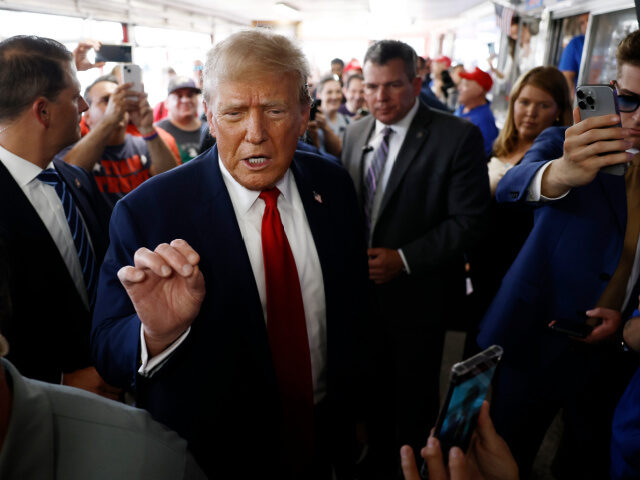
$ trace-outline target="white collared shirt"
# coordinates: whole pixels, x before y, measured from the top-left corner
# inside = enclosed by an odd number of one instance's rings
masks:
[[[89,308],[88,297],[80,263],[70,228],[66,220],[66,216],[62,203],[53,186],[45,183],[36,178],[42,171],[40,167],[12,153],[0,146],[0,160],[21,189],[39,216],[48,231],[58,250],[87,309]],[[47,168],[53,168],[52,163]],[[91,241],[87,231],[87,238]]]
[[[309,342],[314,390],[314,402],[318,402],[326,395],[326,311],[324,285],[321,267],[315,244],[298,189],[292,174],[289,170],[275,186],[281,191],[277,206],[294,258],[300,282]],[[261,229],[265,203],[259,196],[260,192],[247,189],[236,182],[219,158],[219,165],[225,185],[228,191],[241,234],[243,238],[256,282],[265,320],[267,322],[266,285],[262,248]],[[187,336],[188,330],[166,350],[152,359],[148,359],[143,335],[141,330],[143,365],[138,372],[148,376],[156,366],[161,365],[168,356]]]

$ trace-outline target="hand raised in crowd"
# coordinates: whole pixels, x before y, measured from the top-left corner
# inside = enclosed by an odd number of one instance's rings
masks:
[[[591,182],[602,167],[626,162],[631,160],[632,155],[624,152],[633,145],[625,139],[629,134],[629,129],[615,126],[620,122],[620,117],[616,115],[606,115],[590,118],[580,121],[579,109],[576,107],[573,112],[574,125],[566,130],[564,146],[564,155],[559,159],[552,162],[543,175],[542,182],[542,194],[547,197],[559,197],[573,187],[582,186]]]
[[[602,307],[598,307],[586,312],[587,316],[591,318],[601,318],[602,322],[594,328],[590,334],[583,341],[587,343],[597,343],[611,337],[617,332],[621,325],[621,315],[619,311],[614,310]]]
[[[369,258],[369,278],[378,284],[386,283],[393,279],[402,273],[404,266],[401,256],[397,250],[385,248],[371,248],[366,251]]]
[[[96,51],[100,49],[101,45],[99,41],[90,39],[83,42],[80,42],[73,53],[76,69],[78,71],[84,71],[93,68],[100,68],[106,63],[104,62],[91,63],[87,57],[87,52],[92,49]]]
[[[147,93],[134,92],[137,93],[139,98],[135,109],[129,112],[131,121],[137,126],[141,134],[145,135],[153,129],[153,110],[148,102]]]
[[[426,461],[430,480],[518,480],[518,467],[506,443],[497,433],[490,418],[488,402],[484,401],[481,408],[476,429],[473,436],[466,456],[458,447],[454,447],[450,450],[448,467],[444,464],[442,452],[438,439],[433,436],[429,437],[428,443],[421,451],[421,456]],[[400,453],[403,473],[406,480],[420,480],[412,449],[408,446],[403,446]]]
[[[103,122],[113,126],[124,124],[128,118],[126,113],[136,111],[138,108],[140,93],[130,90],[132,83],[126,83],[117,86],[117,87],[110,96],[104,115]]]
[[[198,314],[205,295],[205,285],[204,278],[198,266],[200,257],[186,241],[177,239],[168,244],[164,243],[157,246],[153,252],[146,248],[141,248],[136,251],[134,257],[134,266],[124,266],[118,272],[118,278],[126,290],[143,325],[146,343],[151,358],[161,352],[181,335],[191,324]]]

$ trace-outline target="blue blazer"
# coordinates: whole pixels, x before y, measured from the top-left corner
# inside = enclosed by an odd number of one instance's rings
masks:
[[[53,240],[38,214],[4,165],[0,162],[0,242],[7,255],[12,313],[3,321],[2,330],[12,347],[8,357],[25,376],[58,384],[62,373],[90,366],[89,336],[91,325],[91,315],[78,293],[72,278]],[[77,167],[55,160],[54,165],[71,194],[87,228],[98,266],[102,260],[108,246],[108,226],[110,211],[91,174]]]
[[[499,344],[505,349],[505,359],[523,365],[548,365],[570,344],[566,336],[549,331],[547,324],[553,319],[581,322],[585,311],[594,307],[617,267],[621,253],[626,222],[626,198],[624,177],[600,173],[589,185],[572,189],[564,199],[543,204],[536,204],[533,228],[515,261],[503,279],[501,287],[481,323],[478,343],[484,348],[492,344]],[[496,197],[499,202],[519,203],[526,207],[527,188],[538,169],[548,161],[561,157],[563,153],[564,128],[552,127],[542,133],[520,163],[507,172],[498,185]]]
[[[253,273],[228,193],[219,168],[217,146],[187,164],[151,179],[120,201],[115,207],[110,227],[111,243],[102,268],[92,334],[92,347],[98,370],[109,383],[122,386],[135,385],[138,405],[149,410],[153,416],[187,439],[196,459],[208,475],[217,478],[232,478],[235,468],[248,460],[264,475],[281,471],[282,454],[279,441],[280,407],[272,365],[265,321]],[[327,331],[327,403],[336,440],[334,448],[343,452],[351,448],[356,353],[355,346],[356,321],[363,319],[368,272],[363,227],[352,182],[344,169],[318,156],[297,151],[290,168],[296,181],[320,259],[326,297]],[[200,267],[206,283],[206,297],[189,335],[158,372],[150,378],[136,376],[139,365],[140,322],[126,293],[116,276],[117,269],[133,263],[133,253],[143,245],[150,249],[176,238],[185,239],[201,256]]]

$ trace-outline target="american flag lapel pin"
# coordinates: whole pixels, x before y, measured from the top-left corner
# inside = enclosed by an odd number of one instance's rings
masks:
[[[313,192],[314,200],[319,203],[321,204],[323,203],[321,195],[314,191]]]

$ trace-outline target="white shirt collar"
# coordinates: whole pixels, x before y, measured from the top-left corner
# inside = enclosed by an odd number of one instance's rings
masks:
[[[2,162],[16,182],[22,187],[24,187],[34,179],[42,172],[41,168],[33,163],[18,156],[0,146],[0,162]]]
[[[390,126],[393,130],[395,134],[400,134],[404,137],[409,128],[411,123],[417,112],[419,105],[419,101],[417,97],[416,98],[414,104],[408,112],[402,119],[395,123],[391,125],[387,125],[378,120],[376,122],[374,136],[379,135],[385,127]]]
[[[248,189],[237,182],[226,168],[219,155],[218,157],[219,166],[223,177],[224,182],[231,197],[234,207],[238,208],[240,213],[247,213],[262,192]],[[289,168],[282,177],[275,185],[280,191],[285,200],[291,203],[291,182],[292,177]]]

